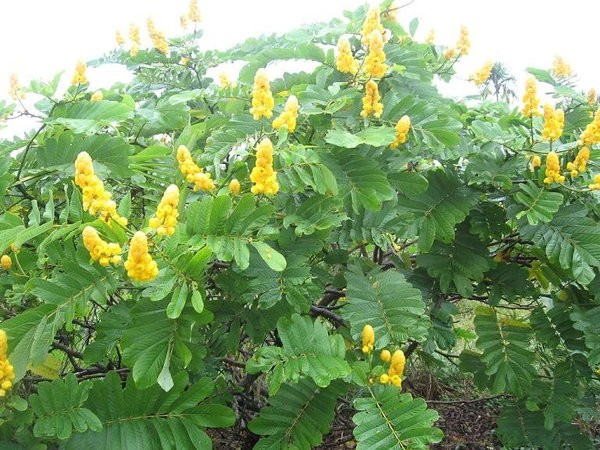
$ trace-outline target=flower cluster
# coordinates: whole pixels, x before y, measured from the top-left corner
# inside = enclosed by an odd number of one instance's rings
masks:
[[[480,69],[476,71],[471,75],[469,79],[473,81],[477,86],[484,84],[489,78],[491,74],[493,67],[493,62],[487,61]]]
[[[93,215],[97,215],[102,219],[108,223],[111,219],[124,226],[127,224],[127,220],[119,215],[116,210],[116,203],[111,198],[111,193],[105,191],[103,182],[95,175],[91,157],[87,152],[80,152],[75,162],[75,183],[82,189],[83,197],[83,209]]]
[[[583,146],[579,151],[574,161],[567,163],[566,169],[570,171],[571,177],[575,177],[586,170],[587,163],[590,157],[590,150],[587,146]]]
[[[115,40],[118,46],[124,46],[126,42],[126,41],[120,30],[117,30],[115,33]]]
[[[567,64],[565,60],[560,56],[556,55],[554,59],[553,64],[551,71],[557,78],[566,78],[572,75],[572,70],[569,64]]]
[[[579,145],[592,145],[600,143],[600,109],[595,113],[594,119],[587,125],[585,129],[580,136],[578,142]]]
[[[290,95],[285,105],[283,112],[273,121],[272,125],[274,129],[279,129],[280,127],[285,125],[290,133],[295,131],[296,126],[299,107],[299,104],[297,99],[294,95]]]
[[[597,103],[598,99],[596,90],[594,88],[590,88],[590,89],[587,94],[587,102],[589,106],[593,106]]]
[[[367,354],[373,351],[375,338],[374,330],[372,326],[367,324],[363,327],[362,334],[362,353]]]
[[[381,98],[378,90],[378,86],[376,82],[370,79],[365,86],[365,94],[362,101],[363,107],[361,113],[361,117],[366,118],[372,114],[377,118],[379,118],[383,111],[383,104],[379,102],[380,98]]]
[[[353,75],[357,73],[359,68],[359,63],[353,56],[350,43],[347,37],[341,36],[338,41],[338,54],[336,60],[336,66],[337,70],[343,73],[349,73]]]
[[[406,142],[409,129],[410,129],[411,123],[409,116],[405,115],[400,118],[395,127],[396,133],[396,140],[389,146],[392,148],[397,148],[401,144]]]
[[[10,256],[6,254],[3,254],[0,258],[0,267],[5,270],[9,270],[12,266],[12,260]]]
[[[229,188],[230,192],[236,195],[240,193],[241,185],[240,187],[240,183],[237,179],[233,178],[229,184]]]
[[[380,18],[380,10],[378,6],[374,6],[370,8],[364,21],[361,34],[363,43],[367,43],[373,30],[378,30],[383,36],[384,29],[381,23]]]
[[[129,38],[131,42],[130,55],[131,57],[135,57],[138,53],[141,45],[141,40],[140,36],[139,27],[134,24],[130,24],[129,29]]]
[[[555,140],[559,139],[562,134],[564,125],[564,112],[559,109],[555,109],[551,104],[545,104],[543,110],[544,108],[544,126],[541,136],[542,140],[547,140],[551,142]]]
[[[558,155],[554,152],[550,152],[546,158],[546,164],[545,179],[543,180],[545,184],[550,184],[554,182],[563,183],[565,179],[565,177],[561,175],[561,171],[559,159]]]
[[[435,29],[433,28],[431,28],[428,33],[425,39],[425,43],[431,45],[434,43],[435,37]]]
[[[95,91],[90,98],[90,101],[93,102],[101,101],[103,99],[103,95],[102,91],[98,90],[99,91]]]
[[[261,68],[257,72],[255,75],[252,96],[252,107],[249,112],[253,115],[254,120],[258,120],[262,117],[268,118],[272,117],[272,112],[274,105],[274,99],[270,89],[268,76],[266,70]]]
[[[533,169],[541,167],[541,157],[538,155],[533,155],[531,158],[531,165]]]
[[[364,70],[367,77],[378,78],[382,78],[387,70],[387,66],[385,63],[386,56],[382,46],[384,46],[382,33],[378,29],[374,29],[368,37],[367,43],[369,51],[365,60],[365,66]]]
[[[14,369],[7,357],[8,349],[7,335],[4,330],[0,330],[0,397],[5,397],[8,390],[12,388],[15,377]]]
[[[156,29],[152,19],[148,17],[147,22],[147,29],[150,37],[153,43],[154,48],[155,48],[161,53],[165,55],[169,54],[169,47],[164,34]]]
[[[398,387],[401,387],[402,377],[404,370],[406,359],[402,350],[396,350],[393,355],[390,356],[390,352],[387,350],[382,350],[380,357],[385,362],[390,362],[390,366],[387,373],[382,374],[379,379],[381,384],[391,384]]]
[[[271,142],[268,138],[264,138],[258,145],[257,149],[255,166],[252,171],[250,177],[251,180],[254,184],[251,189],[252,194],[262,194],[271,195],[278,194],[279,186],[276,180],[277,173],[273,169],[273,146]]]
[[[158,269],[157,264],[152,258],[148,251],[148,245],[147,238],[144,232],[140,231],[137,231],[132,238],[130,242],[130,248],[127,260],[124,265],[128,275],[131,279],[139,281],[148,281],[154,279],[158,274]]]
[[[149,222],[150,227],[156,229],[158,235],[171,235],[174,233],[178,218],[179,190],[177,186],[171,183],[167,188],[157,208],[156,216],[151,218]]]
[[[443,55],[446,60],[449,60],[455,57],[456,53],[456,49],[451,47],[449,48],[448,48],[444,51]]]
[[[210,174],[204,172],[199,166],[195,164],[189,151],[185,145],[179,145],[177,152],[177,159],[179,164],[179,168],[186,180],[191,183],[194,183],[194,190],[209,191],[213,190],[215,186]]]
[[[219,75],[219,85],[221,89],[230,88],[233,84],[231,80],[226,72],[221,72]]]
[[[524,105],[523,104],[522,114],[526,117],[538,116],[540,113],[539,109],[538,109],[540,101],[537,95],[537,88],[536,79],[532,76],[527,79],[526,84],[525,93],[522,100]]]
[[[10,84],[9,93],[10,97],[14,100],[21,100],[25,98],[25,94],[23,93],[21,89],[18,81],[17,76],[14,72],[10,76]]]
[[[87,78],[86,77],[86,72],[87,68],[85,63],[83,61],[79,60],[76,65],[76,68],[73,76],[71,82],[72,85],[84,84],[88,82]]]
[[[197,0],[191,0],[190,3],[187,15],[187,17],[190,21],[194,23],[198,23],[201,22],[202,18],[197,4]]]
[[[468,30],[465,26],[461,26],[459,39],[456,45],[457,50],[464,56],[468,55],[470,48],[471,44]]]
[[[592,183],[589,185],[589,189],[592,190],[600,190],[600,174],[596,174],[594,177],[594,183]]]
[[[83,242],[85,247],[88,251],[92,260],[97,261],[103,266],[108,266],[110,263],[115,264],[119,264],[121,261],[121,247],[116,243],[108,243],[101,238],[95,228],[87,225],[82,232]]]

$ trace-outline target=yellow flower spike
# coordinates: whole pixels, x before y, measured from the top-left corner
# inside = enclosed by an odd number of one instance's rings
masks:
[[[402,380],[400,375],[392,375],[390,378],[390,383],[395,386],[397,387],[401,387],[401,380]]]
[[[365,75],[370,78],[382,78],[385,74],[387,67],[385,63],[386,57],[383,47],[384,45],[382,33],[377,29],[375,29],[369,34],[367,43],[368,43],[369,52],[365,60],[365,68],[364,66]]]
[[[12,266],[12,260],[10,256],[5,254],[0,257],[0,266],[5,270],[9,270]]]
[[[76,68],[73,76],[71,82],[72,85],[86,84],[88,81],[86,77],[86,72],[87,68],[85,63],[83,61],[79,60],[76,65]]]
[[[120,263],[121,259],[120,252],[121,254],[121,247],[115,243],[108,243],[101,238],[95,228],[86,225],[82,233],[84,245],[90,254],[90,256],[93,261],[98,261],[103,266],[107,266],[111,263],[116,264]]]
[[[189,62],[189,57],[182,57],[179,62],[179,64],[183,66],[187,66]]]
[[[553,182],[564,183],[565,177],[561,175],[561,171],[559,159],[558,155],[554,152],[549,152],[546,158],[546,173],[545,171],[546,178],[543,180],[545,184],[552,184]]]
[[[262,117],[271,118],[274,105],[274,99],[270,87],[268,75],[265,69],[261,68],[255,73],[254,84],[252,94],[252,105],[250,112],[253,116],[254,120],[258,120]]]
[[[406,142],[409,130],[410,130],[411,124],[410,118],[405,114],[398,122],[395,127],[396,131],[396,140],[390,144],[390,148],[397,148],[401,144]]]
[[[75,162],[75,182],[77,186],[81,188],[83,196],[83,209],[93,215],[97,215],[108,224],[111,219],[124,226],[127,224],[127,219],[118,215],[116,208],[116,203],[111,198],[111,193],[105,191],[103,182],[95,175],[91,157],[87,152],[80,152]]]
[[[374,330],[372,326],[368,324],[363,327],[362,334],[362,352],[365,354],[372,352],[374,347],[375,335]]]
[[[391,359],[391,354],[389,350],[385,349],[381,351],[380,355],[380,359],[384,362],[389,362]]]
[[[378,101],[381,99],[378,89],[377,83],[373,80],[369,80],[365,86],[365,94],[362,101],[363,105],[363,108],[361,112],[361,117],[366,118],[370,116],[371,114],[378,118],[380,117],[383,111],[383,104]]]
[[[532,157],[531,164],[533,168],[539,168],[541,165],[541,158],[539,155],[535,155]]]
[[[444,51],[443,55],[446,60],[450,60],[450,59],[454,58],[454,57],[456,53],[456,49],[454,48],[449,48]]]
[[[182,29],[186,30],[188,26],[188,19],[187,15],[182,15],[184,16],[180,16],[180,25]]]
[[[167,187],[163,196],[157,208],[155,216],[150,219],[149,226],[157,230],[157,235],[170,235],[174,234],[179,215],[178,211],[179,195],[179,190],[177,186],[172,184]]]
[[[115,40],[118,46],[124,46],[126,42],[126,41],[121,32],[119,31],[121,30],[117,30],[115,33]]]
[[[592,121],[587,125],[585,129],[580,136],[578,140],[578,144],[582,146],[594,145],[600,143],[600,107],[596,112]]]
[[[226,72],[221,72],[219,75],[219,87],[222,89],[228,88],[233,86],[233,84],[231,80]]]
[[[275,195],[279,190],[279,186],[276,180],[277,173],[273,169],[273,146],[271,142],[268,138],[265,138],[257,145],[256,160],[255,166],[252,171],[250,177],[251,181],[255,184],[251,187],[251,192],[256,195],[258,194]]]
[[[564,59],[561,56],[557,55],[554,58],[553,65],[551,71],[557,78],[561,78],[563,79],[568,77],[572,75],[572,70],[569,64],[568,65]]]
[[[0,397],[6,396],[7,391],[12,388],[15,377],[14,369],[11,363],[7,358],[8,348],[8,338],[5,330],[0,330]]]
[[[572,177],[576,177],[581,173],[585,171],[590,157],[590,152],[589,147],[585,146],[580,149],[574,161],[567,163],[566,169],[569,170]]]
[[[350,43],[347,37],[341,36],[338,41],[337,47],[338,53],[336,60],[336,66],[337,70],[343,73],[349,73],[353,75],[357,73],[359,68],[359,64],[357,60],[353,56]]]
[[[190,21],[194,23],[198,23],[201,22],[202,18],[197,4],[197,0],[191,0],[190,3],[188,12],[187,16]]]
[[[157,30],[152,19],[148,17],[147,22],[147,27],[148,33],[153,43],[154,48],[158,50],[161,54],[167,55],[169,52],[169,48],[164,34]]]
[[[25,98],[25,94],[22,91],[16,74],[12,73],[10,76],[9,81],[10,82],[9,93],[10,97],[14,100],[21,100]]]
[[[457,43],[456,47],[462,56],[465,56],[469,54],[471,44],[468,30],[465,26],[461,26],[459,39]]]
[[[148,251],[148,242],[145,233],[141,231],[137,231],[132,238],[130,242],[130,247],[128,257],[124,265],[130,278],[137,281],[148,281],[154,279],[158,274],[157,264],[152,258]]]
[[[587,102],[589,106],[594,106],[597,102],[598,101],[597,94],[596,90],[594,88],[590,88],[590,89],[587,94]]]
[[[540,101],[537,95],[537,83],[535,78],[532,76],[527,79],[525,93],[522,100],[523,104],[522,114],[526,117],[531,117],[540,115],[539,107]]]
[[[592,183],[589,185],[589,189],[592,190],[600,190],[600,174],[596,174],[594,177],[594,183]]]
[[[299,107],[299,104],[297,99],[294,95],[290,95],[285,105],[284,110],[273,122],[272,125],[274,129],[279,129],[280,127],[285,125],[290,133],[294,132],[296,127]]]
[[[425,39],[425,43],[430,45],[434,44],[435,36],[435,29],[433,28],[431,28],[427,35]]]
[[[194,184],[194,190],[210,191],[216,188],[210,174],[205,173],[199,166],[194,163],[190,152],[185,145],[179,145],[177,152],[177,158],[180,170],[187,181]]]
[[[95,92],[94,93],[90,98],[90,102],[95,102],[103,100],[103,95],[102,91],[99,90]]]
[[[378,6],[372,6],[367,13],[365,20],[363,24],[361,35],[362,35],[362,42],[367,44],[372,31],[377,30],[383,35],[385,31],[381,23],[380,16],[380,10]]]
[[[136,56],[138,53],[141,45],[141,41],[139,27],[132,23],[129,27],[129,38],[131,42],[130,55],[132,57]]]
[[[390,366],[388,373],[390,376],[397,375],[401,377],[403,373],[405,365],[406,359],[403,350],[396,350],[392,356]]]
[[[555,140],[559,139],[562,134],[563,129],[564,125],[564,112],[559,109],[555,110],[553,106],[549,104],[545,104],[543,108],[544,112],[544,127],[541,136],[542,140],[546,140],[551,142]]]
[[[493,67],[493,62],[487,61],[481,68],[473,73],[468,79],[472,81],[479,86],[485,83],[489,78],[491,74]]]
[[[233,178],[229,184],[229,188],[230,192],[236,195],[237,195],[240,193],[241,185],[240,187],[240,183],[237,179]]]

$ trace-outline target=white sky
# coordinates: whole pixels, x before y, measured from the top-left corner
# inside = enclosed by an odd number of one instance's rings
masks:
[[[421,19],[416,38],[422,40],[432,26],[436,31],[436,44],[455,45],[461,24],[467,26],[471,34],[472,52],[457,65],[458,76],[465,79],[488,59],[505,63],[518,78],[522,79],[526,66],[549,68],[556,53],[562,55],[578,75],[577,82],[583,91],[595,86],[600,92],[600,58],[597,53],[597,22],[600,15],[600,1],[596,0],[487,0],[417,0],[399,11],[399,20],[405,27],[414,16]],[[76,60],[96,58],[115,46],[114,33],[118,29],[125,33],[130,22],[140,24],[142,39],[146,38],[145,19],[151,15],[156,26],[168,36],[180,35],[179,16],[187,12],[188,0],[110,0],[94,1],[68,0],[19,0],[2,2],[0,8],[0,41],[2,45],[0,72],[0,97],[7,98],[8,76],[14,71],[24,86],[33,78],[50,79],[57,71],[66,70],[65,79],[70,79]],[[198,0],[205,32],[201,42],[203,48],[226,48],[251,36],[275,32],[284,32],[305,23],[328,20],[334,17],[342,17],[342,10],[355,8],[365,0]],[[90,71],[91,88],[104,87],[104,75]],[[398,0],[398,5],[409,1]]]

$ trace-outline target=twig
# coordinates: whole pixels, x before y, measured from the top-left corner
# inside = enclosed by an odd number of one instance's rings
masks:
[[[509,396],[505,394],[492,395],[494,396],[485,397],[477,399],[473,399],[451,400],[429,400],[425,399],[426,403],[437,404],[453,404],[472,403],[483,402],[494,399]]]
[[[321,316],[327,318],[331,322],[337,327],[343,326],[344,322],[341,316],[330,311],[329,309],[314,305],[311,305],[310,310],[311,315],[316,316]]]

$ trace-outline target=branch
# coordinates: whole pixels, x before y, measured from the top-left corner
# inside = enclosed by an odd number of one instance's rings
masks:
[[[329,309],[314,305],[311,305],[310,310],[310,314],[313,316],[321,316],[327,318],[331,322],[337,327],[340,327],[344,325],[344,322],[341,316],[330,311]]]
[[[450,400],[424,400],[428,403],[435,404],[457,404],[472,403],[483,402],[494,399],[498,398],[507,397],[509,394],[500,394],[491,396],[487,397],[484,397],[477,399]]]

